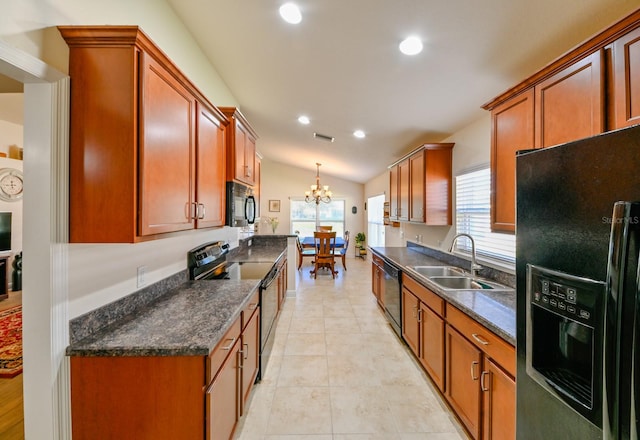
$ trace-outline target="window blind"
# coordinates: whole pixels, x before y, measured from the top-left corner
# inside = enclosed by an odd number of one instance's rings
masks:
[[[457,233],[468,233],[474,238],[476,249],[476,254],[490,260],[496,260],[503,263],[515,263],[515,235],[494,233],[490,229],[490,206],[491,182],[490,169],[487,167],[465,173],[456,177],[456,225]],[[471,253],[471,244],[469,240],[464,238],[459,238],[456,243],[456,250],[465,253]]]

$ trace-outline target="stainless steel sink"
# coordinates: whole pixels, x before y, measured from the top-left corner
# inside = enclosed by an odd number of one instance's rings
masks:
[[[449,266],[413,266],[409,268],[421,275],[428,278],[436,276],[462,276],[462,270],[458,268]]]
[[[445,289],[456,290],[476,290],[499,289],[505,289],[505,287],[498,284],[482,280],[474,279],[467,276],[432,276],[428,279]]]

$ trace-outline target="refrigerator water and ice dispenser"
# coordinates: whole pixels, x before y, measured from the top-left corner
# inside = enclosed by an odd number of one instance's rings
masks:
[[[601,389],[602,339],[602,306],[605,290],[604,283],[555,271],[528,264],[527,289],[527,373],[531,378],[595,425],[600,427],[602,423]]]

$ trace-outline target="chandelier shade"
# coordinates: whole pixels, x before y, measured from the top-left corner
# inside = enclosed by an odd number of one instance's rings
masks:
[[[305,192],[305,201],[308,203],[315,203],[317,206],[320,202],[327,203],[331,202],[332,193],[329,189],[329,185],[324,185],[324,186],[320,184],[319,171],[320,163],[316,163],[317,169],[316,179],[316,183],[311,185],[310,190]]]

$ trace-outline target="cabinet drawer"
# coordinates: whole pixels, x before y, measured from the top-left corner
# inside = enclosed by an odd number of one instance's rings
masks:
[[[235,342],[240,338],[241,330],[241,320],[239,317],[232,325],[222,338],[214,350],[210,353],[208,361],[209,365],[207,383],[209,383],[216,375],[220,369],[223,363],[229,354]]]
[[[440,316],[444,316],[445,305],[445,301],[440,297],[408,276],[403,276],[402,281],[403,285],[408,289],[425,304]]]
[[[259,289],[253,296],[249,302],[245,307],[242,312],[241,316],[242,326],[243,331],[249,322],[253,314],[259,307]]]
[[[515,348],[498,336],[453,306],[446,304],[446,319],[448,323],[454,327],[466,338],[480,349],[489,357],[493,359],[505,369],[510,374],[515,377],[516,365]]]
[[[373,253],[372,254],[372,259],[373,263],[378,264],[376,265],[382,266],[383,264],[383,259],[377,255]]]

